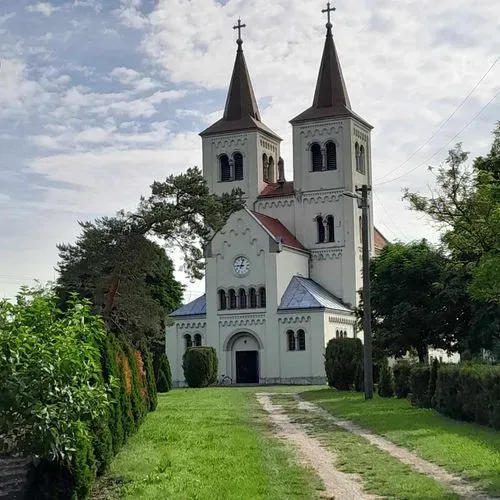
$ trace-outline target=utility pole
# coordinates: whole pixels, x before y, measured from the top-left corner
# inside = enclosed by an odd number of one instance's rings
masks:
[[[356,192],[361,192],[361,198],[360,198],[362,213],[362,241],[363,263],[363,320],[364,342],[364,384],[365,400],[373,399],[373,356],[371,322],[370,264],[369,217],[369,200],[368,195],[372,188],[365,184],[360,188],[356,188]]]
[[[369,223],[370,219],[369,214],[369,193],[372,188],[365,184],[360,187],[356,187],[356,193],[344,192],[345,196],[357,199],[358,203],[358,207],[362,209],[362,241],[363,263],[363,320],[364,342],[364,386],[365,400],[373,399],[373,354],[371,324],[371,305],[370,282],[370,238]]]

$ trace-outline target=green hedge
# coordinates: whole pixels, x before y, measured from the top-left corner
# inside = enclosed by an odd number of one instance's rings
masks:
[[[188,386],[193,388],[206,387],[217,380],[218,362],[215,349],[211,347],[194,347],[187,349],[183,357],[183,366],[184,376]]]
[[[440,367],[437,375],[436,390],[433,400],[433,404],[436,410],[452,418],[489,425],[500,430],[500,366],[475,363],[464,363],[457,365],[447,364]]]
[[[157,392],[160,393],[165,393],[169,392],[172,388],[172,375],[170,366],[168,358],[166,354],[162,353],[155,362],[155,377]]]
[[[394,396],[394,384],[392,370],[386,361],[382,366],[380,374],[380,378],[378,386],[378,393],[381,397],[390,398]]]
[[[66,311],[57,310],[57,299],[50,290],[22,290],[15,305],[0,301],[0,393],[0,435],[6,437],[0,451],[7,453],[19,453],[37,457],[36,466],[32,467],[29,476],[30,498],[44,499],[79,500],[87,498],[97,475],[102,474],[108,467],[112,458],[129,435],[137,429],[147,412],[156,406],[156,391],[150,354],[144,346],[139,351],[131,346],[124,337],[106,332],[102,320],[91,313],[91,304],[87,301],[71,300]]]
[[[325,370],[329,386],[337,388],[339,390],[350,390],[354,387],[359,390],[361,385],[360,380],[362,377],[363,355],[363,347],[360,339],[346,338],[340,339],[332,339],[328,342],[325,355]]]
[[[412,365],[408,361],[404,360],[400,360],[393,366],[394,384],[395,394],[397,398],[402,399],[406,398],[410,392],[410,377],[411,369]]]
[[[417,364],[412,367],[410,375],[410,401],[415,406],[423,408],[431,408],[431,400],[429,394],[430,368],[428,365]]]

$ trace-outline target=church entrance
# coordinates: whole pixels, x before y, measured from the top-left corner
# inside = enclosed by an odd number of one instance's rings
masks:
[[[236,351],[236,383],[247,384],[259,383],[258,356],[258,351]]]

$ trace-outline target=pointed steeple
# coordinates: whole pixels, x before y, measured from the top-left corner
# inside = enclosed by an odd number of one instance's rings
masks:
[[[258,107],[242,47],[243,42],[241,38],[241,28],[247,27],[238,20],[238,25],[233,28],[238,29],[237,52],[225,107],[223,118],[205,130],[200,135],[202,136],[253,129],[259,129],[279,139],[279,136],[262,123]]]
[[[319,72],[312,106],[305,111],[294,118],[290,123],[294,123],[319,119],[352,116],[359,118],[352,110],[337,51],[335,45],[332,32],[332,24],[330,20],[330,13],[336,9],[331,7],[329,2],[327,9],[322,11],[328,13],[327,33]]]

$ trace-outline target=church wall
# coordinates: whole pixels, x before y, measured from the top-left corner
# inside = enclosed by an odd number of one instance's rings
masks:
[[[304,253],[283,248],[283,251],[276,256],[277,267],[276,271],[277,293],[277,298],[276,307],[278,307],[281,301],[281,299],[293,276],[301,276],[307,278],[309,277],[309,255]]]
[[[324,319],[325,323],[325,347],[331,339],[337,338],[336,331],[342,332],[347,331],[347,338],[355,338],[355,319],[353,316],[330,313],[327,312]]]
[[[295,211],[296,203],[295,199],[292,195],[290,196],[276,198],[260,199],[255,203],[254,208],[255,211],[277,219],[293,234],[303,243],[300,239],[297,233]]]

